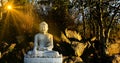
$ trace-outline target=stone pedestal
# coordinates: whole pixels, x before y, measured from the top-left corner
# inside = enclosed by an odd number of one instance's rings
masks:
[[[24,63],[62,63],[62,57],[58,57],[60,58],[24,58]]]

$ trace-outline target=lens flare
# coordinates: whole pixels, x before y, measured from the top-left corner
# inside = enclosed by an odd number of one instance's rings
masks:
[[[6,14],[5,13],[5,18],[2,20],[3,24],[1,25],[0,32],[0,40],[4,39],[4,38],[8,37],[8,39],[13,39],[13,37],[11,36],[15,35],[13,36],[19,35],[23,35],[25,33],[31,33],[34,31],[31,29],[38,27],[35,25],[33,28],[33,24],[39,24],[38,23],[34,21],[38,21],[40,19],[36,17],[33,17],[38,15],[33,13],[35,12],[31,11],[30,10],[34,9],[31,7],[33,6],[27,6],[29,5],[25,6],[21,6],[17,5],[19,6],[14,6],[14,4],[10,4],[6,5],[4,9]],[[15,29],[13,31],[9,30],[11,29]],[[10,34],[13,33],[12,35]],[[27,9],[31,9],[29,10]]]
[[[10,6],[9,4],[7,7],[8,10],[11,10],[12,8],[11,4]]]

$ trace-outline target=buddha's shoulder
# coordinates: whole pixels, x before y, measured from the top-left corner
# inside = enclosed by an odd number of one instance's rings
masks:
[[[37,33],[37,34],[34,35],[36,36],[40,36],[45,35],[41,33]],[[46,34],[47,36],[51,36],[52,38],[53,35],[49,33]]]

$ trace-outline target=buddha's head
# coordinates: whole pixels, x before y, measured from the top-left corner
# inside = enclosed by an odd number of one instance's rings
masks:
[[[48,24],[45,22],[41,22],[39,26],[40,26],[40,32],[42,33],[46,33],[48,30]]]

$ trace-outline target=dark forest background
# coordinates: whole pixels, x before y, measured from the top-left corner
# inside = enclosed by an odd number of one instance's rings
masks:
[[[119,46],[120,40],[120,1],[110,0],[73,0],[75,1],[71,2],[68,0],[52,0],[39,2],[35,5],[32,4],[34,4],[34,0],[30,0],[32,1],[30,2],[27,0],[10,0],[4,5],[5,4],[1,0],[2,6],[0,9],[1,13],[0,28],[0,53],[1,51],[0,63],[23,63],[24,59],[24,54],[25,54],[34,47],[33,42],[34,44],[34,35],[39,32],[39,23],[43,21],[47,22],[49,26],[49,33],[51,33],[54,37],[54,50],[58,51],[62,54],[64,59],[68,59],[64,62],[70,63],[70,59],[71,60],[75,63],[76,58],[79,57],[79,58],[81,62],[90,63],[112,63],[113,58],[114,60],[114,55],[118,54],[119,56],[120,50]],[[47,14],[40,13],[36,5],[41,4],[49,4],[52,3],[52,6],[48,12],[47,10]],[[6,10],[4,7],[9,4],[13,4],[14,9],[10,11]],[[78,48],[76,47],[81,47],[79,46],[83,46],[82,48]],[[81,44],[82,42],[82,45],[75,45],[77,44]],[[83,59],[81,61],[80,57],[81,58]]]

